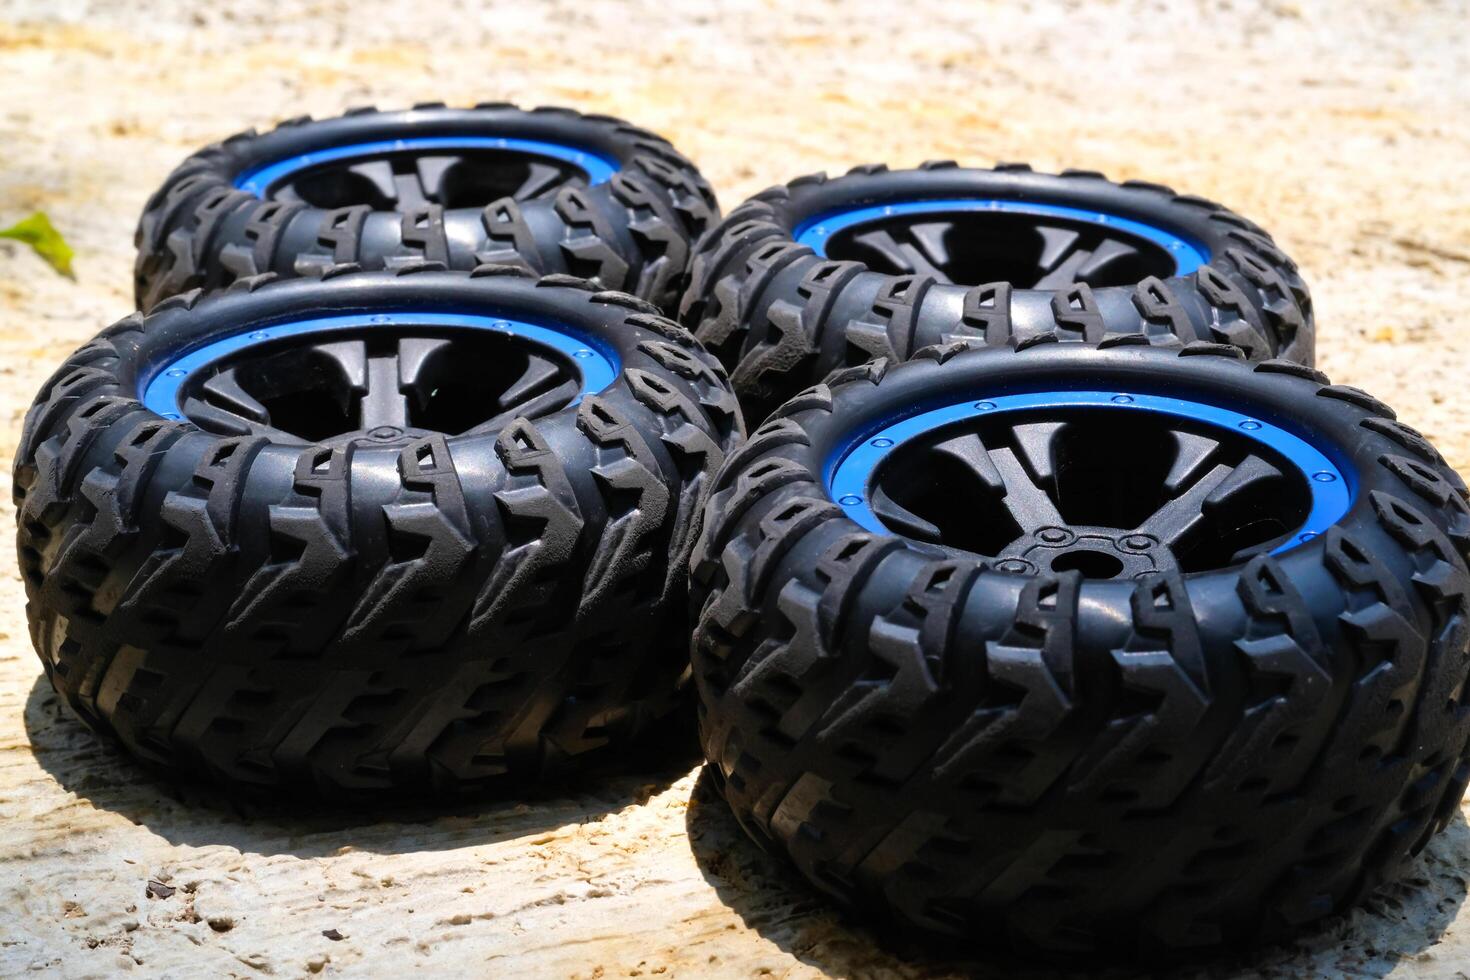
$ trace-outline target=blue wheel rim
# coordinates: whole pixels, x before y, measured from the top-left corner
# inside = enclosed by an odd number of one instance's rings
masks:
[[[1112,412],[1155,412],[1237,433],[1264,445],[1299,471],[1311,493],[1310,510],[1303,522],[1270,554],[1279,554],[1315,538],[1342,519],[1353,504],[1355,481],[1352,469],[1338,464],[1317,446],[1285,428],[1239,410],[1175,397],[1141,392],[1077,390],[1018,393],[979,399],[973,398],[933,408],[888,423],[839,448],[826,464],[826,483],[831,496],[849,518],[868,531],[888,535],[894,534],[874,512],[871,499],[874,475],[885,462],[909,442],[938,429],[966,419],[1037,409],[1085,409]]]
[[[514,152],[559,160],[580,168],[586,174],[589,185],[608,181],[621,167],[614,159],[585,148],[528,139],[468,136],[446,136],[442,137],[414,137],[358,143],[325,148],[268,163],[239,175],[233,183],[237,188],[264,198],[270,188],[294,173],[323,164],[392,153],[467,150]]]
[[[292,338],[303,338],[340,331],[400,327],[439,327],[491,331],[545,347],[568,358],[580,375],[580,393],[571,404],[579,403],[582,397],[604,390],[615,381],[621,368],[616,354],[608,345],[568,328],[547,326],[502,317],[431,311],[384,311],[280,322],[248,328],[182,353],[149,372],[140,389],[140,399],[146,408],[167,419],[178,420],[184,418],[180,395],[190,377],[250,348]]]
[[[1039,202],[998,199],[934,199],[883,204],[829,212],[804,222],[795,229],[795,241],[813,249],[818,255],[827,256],[830,240],[840,232],[870,223],[901,216],[916,216],[957,212],[988,212],[1027,215],[1042,218],[1056,218],[1106,227],[1153,243],[1172,257],[1175,263],[1174,276],[1188,275],[1209,261],[1209,251],[1204,245],[1179,233],[1132,219],[1097,211]]]

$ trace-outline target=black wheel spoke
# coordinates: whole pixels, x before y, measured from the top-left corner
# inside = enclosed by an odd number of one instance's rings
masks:
[[[1179,496],[1168,502],[1136,529],[1141,532],[1151,534],[1168,544],[1175,545],[1192,531],[1209,525],[1238,500],[1254,495],[1284,477],[1282,469],[1254,454],[1235,466],[1217,465],[1196,480]]]
[[[185,400],[182,407],[185,415],[201,427],[213,432],[226,435],[248,435],[267,427],[262,423],[244,419],[235,413],[197,398],[190,397]]]
[[[350,165],[346,168],[347,172],[367,182],[386,203],[392,204],[398,200],[399,189],[396,172],[390,161],[380,159],[365,161]]]
[[[967,434],[935,445],[934,451],[959,463],[972,474],[977,482],[999,497],[1002,505],[1022,531],[1027,532],[1061,522],[1055,503],[1043,487],[1049,468],[1049,462],[1038,468],[1032,462],[1038,457],[1046,459],[1044,443],[1052,433],[1044,426],[1029,428],[1024,438],[1017,430],[1017,444],[1028,446],[1019,450],[1006,446],[989,449],[976,434]]]
[[[314,349],[317,353],[331,361],[342,374],[348,388],[355,392],[364,391],[368,383],[367,367],[368,357],[366,341],[360,340],[348,340],[317,345]]]
[[[1011,429],[1011,440],[1020,452],[1031,473],[1043,484],[1051,484],[1055,481],[1054,460],[1055,445],[1064,428],[1064,423],[1043,421],[1020,424]]]
[[[1178,431],[1171,433],[1175,450],[1173,462],[1164,479],[1165,491],[1172,496],[1176,496],[1202,476],[1206,467],[1220,449],[1220,441],[1211,437],[1190,432]]]
[[[510,196],[519,201],[532,199],[567,181],[568,175],[564,169],[536,160],[531,160],[528,164],[526,176]]]
[[[1206,519],[1202,508],[1211,495],[1229,476],[1233,471],[1230,466],[1220,465],[1210,470],[1192,484],[1180,495],[1170,500],[1158,509],[1136,528],[1138,532],[1151,535],[1168,545],[1173,546],[1201,525]]]
[[[881,229],[858,235],[856,240],[861,245],[879,254],[899,274],[924,274],[936,277],[939,281],[948,282],[947,276],[925,253],[922,240],[917,243],[910,241],[899,241],[891,231]]]
[[[226,370],[208,378],[184,402],[184,411],[187,416],[215,431],[232,435],[246,435],[270,424],[269,410],[241,386],[233,370]]]
[[[558,385],[566,380],[565,372],[556,364],[545,358],[533,357],[528,360],[525,371],[500,396],[498,407],[504,410],[511,409],[524,403]]]
[[[938,443],[933,447],[936,455],[953,460],[972,476],[983,488],[994,494],[1004,494],[1005,482],[990,455],[990,451],[978,435],[973,433],[966,433]]]
[[[415,173],[396,173],[394,177],[395,193],[393,200],[397,210],[404,212],[414,211],[420,209],[430,201],[424,192],[419,176]]]
[[[434,359],[452,355],[452,344],[448,339],[439,337],[404,337],[398,341],[396,350],[398,387],[403,390],[417,390],[425,399],[430,393],[422,390]]]
[[[1021,529],[1027,533],[1046,526],[1055,526],[1063,522],[1056,505],[1030,473],[1012,450],[1006,448],[992,452],[992,459],[1004,482],[1005,492],[1002,502],[1007,511]]]
[[[1273,483],[1284,478],[1284,473],[1278,465],[1259,456],[1250,455],[1233,468],[1225,480],[1215,487],[1203,504],[1207,510],[1217,510],[1230,506],[1241,497],[1256,493],[1267,488]]]
[[[899,243],[892,232],[884,229],[862,233],[855,236],[856,243],[879,254],[888,264],[892,271],[901,274],[908,274],[914,272],[913,255],[915,251],[912,247],[906,248]]]
[[[1085,260],[1077,266],[1074,272],[1075,281],[1091,283],[1095,281],[1105,281],[1114,266],[1135,262],[1139,256],[1138,249],[1130,244],[1115,240],[1107,240],[1100,244],[1086,256]]]
[[[1037,263],[1038,278],[1033,281],[1036,288],[1055,288],[1068,285],[1075,281],[1072,277],[1076,267],[1090,254],[1089,250],[1077,248],[1082,235],[1077,231],[1069,228],[1040,225],[1035,230],[1043,242]]]
[[[950,261],[948,239],[953,227],[950,222],[921,222],[913,226],[912,233],[915,244],[915,271],[932,276],[941,282],[949,282],[945,269]]]
[[[409,401],[399,382],[399,358],[395,355],[372,357],[367,361],[367,387],[360,400],[359,411],[360,428],[369,431],[381,427],[405,428],[408,423]]]
[[[893,500],[879,487],[873,493],[871,503],[875,515],[887,525],[914,539],[934,543],[941,543],[942,533],[937,526],[915,514]]]
[[[416,207],[441,200],[446,178],[452,170],[463,163],[462,157],[448,154],[420,157],[413,160],[411,172],[416,184],[416,192],[419,199],[416,203]],[[400,210],[409,210],[407,203],[400,203]]]
[[[499,410],[485,425],[489,428],[501,427],[519,415],[535,415],[570,401],[577,393],[576,381],[551,360],[532,357],[521,376],[508,387],[500,397],[497,406]]]
[[[262,404],[241,387],[234,371],[226,371],[213,376],[203,384],[202,393],[206,402],[243,420],[262,422],[269,422],[269,413]]]

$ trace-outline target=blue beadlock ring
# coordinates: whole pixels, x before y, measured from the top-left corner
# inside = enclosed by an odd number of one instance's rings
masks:
[[[325,163],[397,152],[447,150],[501,150],[552,158],[573,164],[583,170],[590,185],[608,181],[621,167],[615,160],[585,148],[528,139],[467,136],[442,137],[411,137],[328,147],[262,165],[238,176],[233,183],[235,187],[264,198],[271,187],[292,173]]]
[[[805,221],[795,229],[795,240],[825,258],[830,237],[846,229],[896,216],[932,214],[951,212],[995,212],[1059,218],[1112,228],[1156,244],[1167,252],[1175,262],[1174,276],[1188,275],[1209,261],[1209,250],[1202,244],[1176,233],[1132,219],[1092,210],[1038,202],[997,199],[934,199],[892,203],[832,212]]]
[[[252,326],[187,352],[151,371],[140,387],[143,406],[165,418],[181,419],[183,411],[179,396],[182,387],[191,375],[243,349],[292,337],[351,329],[392,327],[445,327],[487,330],[518,337],[568,356],[581,378],[581,392],[571,404],[579,403],[582,397],[602,391],[616,381],[621,365],[616,353],[600,341],[560,326],[552,327],[492,316],[441,312],[387,311],[326,317]]]
[[[875,533],[893,534],[872,511],[870,494],[873,475],[889,456],[901,450],[906,443],[955,421],[1022,410],[1081,407],[1101,411],[1147,411],[1167,414],[1235,431],[1270,448],[1299,470],[1311,493],[1311,506],[1305,521],[1271,554],[1276,554],[1316,537],[1338,522],[1350,509],[1356,490],[1351,474],[1310,443],[1289,431],[1239,411],[1173,397],[1133,392],[1101,391],[1047,391],[969,398],[893,422],[842,447],[827,463],[826,481],[831,498],[860,526]]]

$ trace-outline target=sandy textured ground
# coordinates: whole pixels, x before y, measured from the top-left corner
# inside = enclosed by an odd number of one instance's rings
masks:
[[[1318,304],[1320,362],[1335,378],[1376,392],[1470,472],[1470,420],[1463,411],[1470,340],[1470,52],[1464,3],[961,4],[916,0],[864,10],[827,3],[736,3],[690,15],[665,2],[425,3],[231,1],[211,13],[186,0],[112,5],[71,0],[5,0],[0,18],[0,224],[44,207],[77,247],[78,283],[57,278],[27,251],[0,245],[0,456],[8,462],[31,392],[69,350],[130,309],[131,230],[142,201],[169,168],[195,146],[245,126],[357,104],[508,99],[614,112],[667,134],[706,169],[727,208],[760,187],[808,171],[874,161],[1022,159],[1162,181],[1221,200],[1269,226],[1304,268]],[[445,814],[418,812],[381,817],[240,812],[157,783],[61,716],[26,641],[20,585],[12,569],[0,581],[0,977],[32,968],[79,976],[136,968],[154,977],[433,970],[531,976],[1019,974],[1011,963],[952,964],[878,946],[761,857],[700,787],[692,758],[556,800]],[[1470,977],[1469,830],[1458,820],[1399,885],[1293,948],[1201,968],[1196,975]]]

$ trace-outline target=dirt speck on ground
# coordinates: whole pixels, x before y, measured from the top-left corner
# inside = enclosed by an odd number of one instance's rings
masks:
[[[394,4],[372,0],[109,3],[98,0],[9,0],[0,13],[0,225],[44,208],[77,248],[78,284],[56,277],[25,249],[0,242],[0,454],[9,461],[30,396],[67,352],[131,309],[132,226],[147,195],[187,152],[233,131],[304,113],[332,115],[351,105],[510,100],[614,113],[666,134],[706,170],[727,209],[760,188],[805,172],[871,162],[1028,160],[1041,169],[1073,167],[1162,182],[1221,201],[1267,226],[1301,265],[1315,296],[1320,366],[1336,379],[1374,392],[1470,472],[1470,420],[1464,410],[1470,363],[1470,58],[1464,3],[1204,2],[838,4],[597,2]],[[198,790],[172,788],[132,765],[62,714],[28,645],[20,584],[12,566],[0,582],[0,974],[105,975],[131,968],[156,976],[434,972],[547,976],[1037,976],[1021,963],[955,962],[885,944],[840,917],[746,841],[689,760],[669,771],[616,779],[550,799],[443,811],[302,815],[233,807]],[[1470,932],[1464,911],[1470,835],[1462,818],[1431,844],[1403,880],[1291,946],[1184,970],[1184,977],[1464,977],[1470,974]]]

